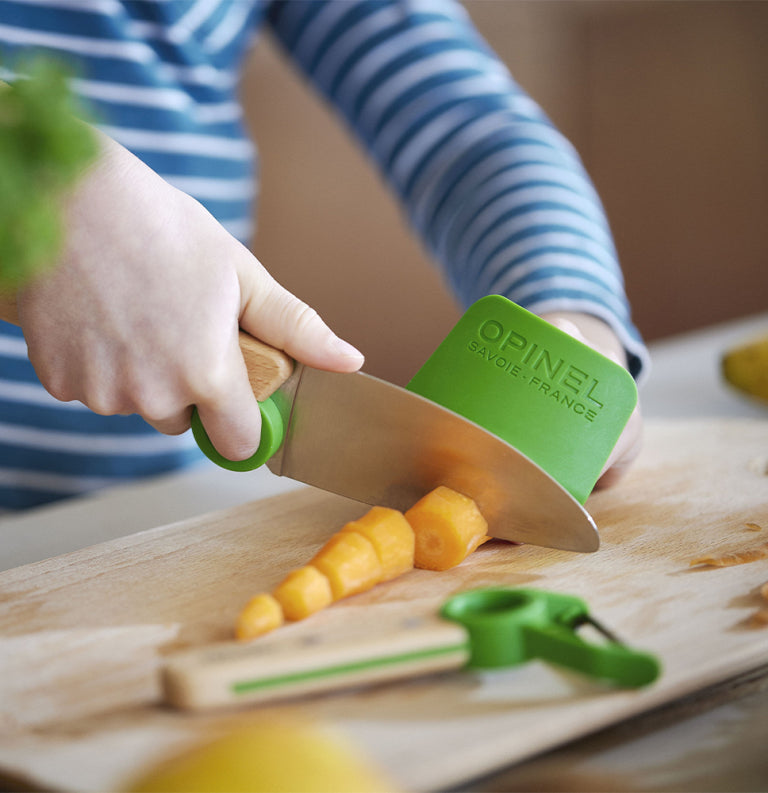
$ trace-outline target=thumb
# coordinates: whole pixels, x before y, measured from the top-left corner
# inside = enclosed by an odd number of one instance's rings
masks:
[[[364,357],[360,351],[334,334],[321,318],[316,311],[283,287],[270,275],[261,264],[252,260],[251,265],[239,271],[241,294],[240,326],[247,332],[259,339],[285,352],[297,360],[315,368],[341,372],[355,372],[363,365]]]
[[[642,442],[642,419],[639,405],[637,405],[628,420],[601,471],[596,487],[603,488],[609,487],[619,481],[630,468],[641,450]],[[589,339],[577,323],[565,316],[545,316],[549,323],[591,347],[621,366],[626,365],[617,353],[615,344],[607,340],[601,326],[597,326],[600,330]],[[591,323],[591,318],[586,320]]]

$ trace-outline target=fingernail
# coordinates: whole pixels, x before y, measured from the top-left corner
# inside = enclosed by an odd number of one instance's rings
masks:
[[[335,351],[339,354],[355,362],[360,366],[364,363],[364,356],[357,348],[340,338],[336,337],[335,336],[333,344]]]

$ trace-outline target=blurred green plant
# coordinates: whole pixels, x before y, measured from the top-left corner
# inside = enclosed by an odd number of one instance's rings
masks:
[[[63,63],[46,57],[39,56],[16,65],[17,73],[26,75],[10,84],[0,83],[0,289],[15,291],[44,269],[54,265],[63,237],[61,205],[62,194],[72,184],[98,150],[95,136],[82,120],[88,115],[69,87],[71,72]]]

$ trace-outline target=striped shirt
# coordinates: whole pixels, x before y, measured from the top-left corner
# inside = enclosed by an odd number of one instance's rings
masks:
[[[631,321],[616,253],[601,203],[573,147],[518,85],[475,29],[462,5],[445,0],[0,0],[0,79],[12,80],[14,57],[36,48],[71,60],[77,68],[73,88],[93,107],[103,130],[134,153],[167,181],[196,198],[239,240],[248,243],[257,191],[257,153],[246,133],[237,93],[242,63],[260,30],[267,27],[308,80],[341,115],[402,203],[408,219],[464,305],[488,293],[499,293],[535,312],[566,310],[595,314],[612,326],[627,349],[633,375],[639,373],[647,353]],[[29,363],[21,330],[0,321],[0,509],[25,508],[108,485],[173,469],[200,458],[190,435],[166,438],[135,416],[99,416],[77,403],[59,403],[45,392]]]

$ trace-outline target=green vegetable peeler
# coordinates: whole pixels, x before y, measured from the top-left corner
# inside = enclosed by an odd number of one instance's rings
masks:
[[[167,658],[162,674],[166,702],[178,707],[197,710],[291,697],[457,669],[483,670],[513,667],[537,659],[577,671],[615,687],[636,688],[651,684],[661,672],[658,660],[650,654],[627,647],[590,616],[586,603],[577,597],[533,589],[486,588],[462,592],[450,598],[436,614],[404,615],[402,609],[388,619],[385,612],[357,622],[346,617],[340,625],[315,627],[297,625],[294,632],[284,628],[248,643],[228,643],[184,651]],[[597,629],[603,640],[593,644],[576,633],[585,624]]]
[[[462,625],[468,631],[470,652],[467,667],[480,669],[514,666],[533,659],[540,659],[573,669],[589,676],[609,681],[621,687],[633,688],[647,685],[658,677],[659,662],[649,654],[630,649],[591,616],[586,603],[575,596],[530,589],[485,588],[461,593],[449,599],[440,611],[441,616]],[[593,627],[606,641],[599,644],[587,642],[576,633],[584,624]]]

